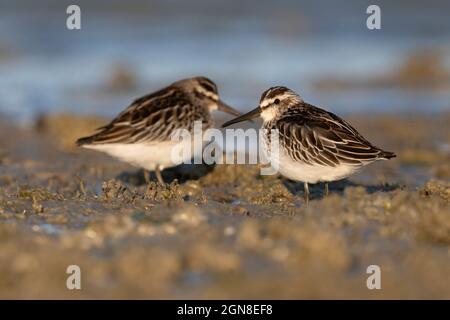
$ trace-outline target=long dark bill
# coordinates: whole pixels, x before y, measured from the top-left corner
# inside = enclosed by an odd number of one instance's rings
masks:
[[[218,110],[223,112],[228,113],[235,116],[239,116],[243,113],[241,113],[225,103],[223,101],[219,100],[218,105]]]
[[[247,113],[229,121],[223,124],[222,127],[226,127],[232,125],[232,124],[244,121],[253,119],[259,117],[261,111],[259,107],[258,107],[253,110]]]

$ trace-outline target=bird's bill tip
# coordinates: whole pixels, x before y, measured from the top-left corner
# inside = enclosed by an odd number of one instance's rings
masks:
[[[241,114],[241,113],[227,104],[220,100],[219,99],[218,106],[218,110],[235,116],[240,116]]]
[[[259,106],[251,111],[243,115],[241,115],[223,124],[222,127],[224,128],[236,123],[244,121],[253,119],[259,117],[261,112]]]

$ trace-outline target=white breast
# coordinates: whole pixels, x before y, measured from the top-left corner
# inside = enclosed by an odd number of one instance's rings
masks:
[[[279,173],[286,177],[293,180],[311,183],[334,181],[345,178],[356,172],[360,167],[358,166],[344,165],[339,165],[335,167],[331,167],[320,165],[312,165],[294,161],[287,155],[282,153],[279,162]]]
[[[183,151],[186,151],[194,145],[187,141],[183,144],[179,144],[175,141],[168,141],[166,142],[143,143],[129,144],[108,144],[86,145],[82,147],[107,153],[108,154],[134,166],[143,168],[151,171],[155,169],[157,165],[160,165],[161,169],[175,166],[184,162],[188,162],[195,153],[193,149],[189,152],[179,152],[183,147],[187,148]],[[200,146],[200,153],[202,149]]]
[[[271,156],[268,150],[270,150],[267,145],[267,140],[264,138],[264,153],[266,154],[266,158],[270,158],[270,162],[273,169],[277,171],[283,176],[292,180],[310,183],[336,181],[347,177],[359,170],[361,166],[355,166],[342,164],[335,167],[319,165],[320,164],[311,165],[306,163],[293,160],[280,146],[279,156]]]

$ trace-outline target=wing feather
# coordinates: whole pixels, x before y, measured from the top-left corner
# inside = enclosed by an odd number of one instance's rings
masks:
[[[94,135],[78,140],[78,145],[87,144],[130,143],[153,142],[166,141],[170,140],[171,134],[175,129],[186,129],[193,133],[193,122],[199,120],[208,126],[211,126],[211,118],[208,111],[201,106],[192,104],[190,97],[181,90],[175,87],[168,87],[154,93],[138,98],[129,106],[107,125],[100,127]]]
[[[316,164],[330,166],[336,166],[341,164],[354,165],[359,166],[385,157],[386,152],[374,146],[368,141],[355,129],[349,124],[335,115],[322,109],[310,106],[306,108],[295,108],[295,110],[286,112],[284,116],[277,120],[272,126],[278,129],[280,134],[280,144],[287,152],[292,159],[296,161],[300,161],[312,165]]]

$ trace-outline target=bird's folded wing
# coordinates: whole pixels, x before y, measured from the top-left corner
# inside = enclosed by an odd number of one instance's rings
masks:
[[[134,102],[109,124],[98,129],[98,132],[91,137],[90,144],[127,143],[140,143],[169,141],[173,132],[178,129],[184,129],[193,132],[194,121],[198,120],[204,122],[209,120],[209,116],[201,107],[193,106],[185,95],[181,92],[169,88],[157,92],[137,99]]]
[[[308,118],[298,115],[293,117],[285,118],[279,122],[278,126],[280,142],[280,146],[284,147],[290,157],[294,160],[313,165],[322,165],[335,167],[342,164],[351,165],[363,165],[364,163],[374,161],[379,157],[381,150],[373,146],[365,139],[352,127],[347,123],[341,119],[327,116],[318,118]]]

